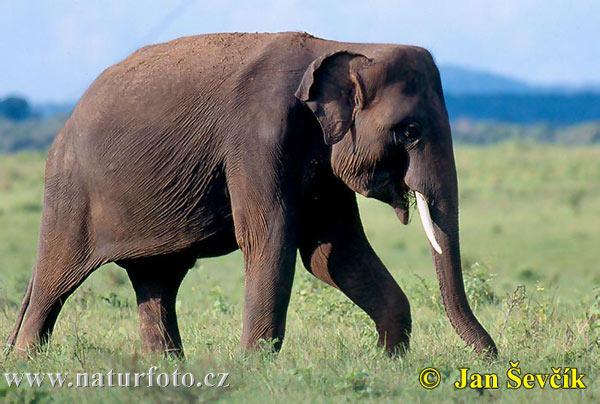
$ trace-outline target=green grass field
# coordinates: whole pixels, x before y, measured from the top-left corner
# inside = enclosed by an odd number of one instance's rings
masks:
[[[461,193],[461,237],[466,287],[475,313],[496,340],[501,356],[491,365],[477,358],[454,333],[443,311],[428,246],[417,217],[403,227],[388,207],[376,201],[361,199],[361,214],[373,246],[411,300],[413,317],[412,349],[403,359],[391,359],[375,346],[377,336],[370,320],[340,293],[314,279],[298,263],[283,350],[277,355],[263,353],[243,354],[239,348],[242,306],[243,264],[239,252],[220,258],[199,261],[184,281],[177,305],[187,358],[184,362],[140,356],[135,298],[124,271],[113,264],[100,269],[70,298],[60,316],[49,348],[28,362],[12,357],[0,358],[1,372],[124,372],[145,372],[154,364],[163,372],[193,372],[198,379],[208,372],[230,372],[227,389],[157,387],[119,388],[10,388],[0,379],[0,396],[11,402],[122,402],[139,401],[164,402],[221,400],[228,402],[302,401],[319,402],[355,401],[390,402],[468,401],[482,399],[509,401],[599,402],[600,328],[600,149],[513,144],[488,147],[460,147],[456,149]],[[5,338],[11,330],[34,261],[41,207],[44,156],[38,154],[0,155],[0,337]],[[509,360],[519,360],[522,372],[551,373],[551,367],[574,367],[585,374],[586,390],[506,389],[506,375]],[[461,367],[499,374],[499,390],[456,390],[453,385]],[[419,386],[419,371],[431,365],[443,375],[439,387],[430,391]]]

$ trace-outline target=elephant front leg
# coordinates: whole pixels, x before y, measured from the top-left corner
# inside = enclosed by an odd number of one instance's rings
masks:
[[[374,322],[379,335],[379,345],[384,347],[390,354],[403,353],[408,349],[411,330],[411,318],[409,301],[406,296],[377,256],[372,250],[366,241],[346,239],[346,243],[326,242],[302,250],[305,265],[313,275],[339,289],[370,316]]]
[[[245,300],[243,321],[242,346],[248,350],[253,350],[261,346],[261,341],[270,341],[273,350],[278,351],[281,347],[285,332],[286,315],[292,287],[295,256],[286,252],[277,258],[278,253],[273,253],[273,257],[264,256],[251,259],[246,266],[245,285]]]
[[[411,330],[411,313],[408,299],[369,244],[362,227],[354,194],[348,191],[331,187],[329,196],[325,195],[317,201],[307,206],[308,215],[302,221],[302,228],[300,244],[300,251],[304,265],[313,275],[340,290],[369,315],[374,322],[379,335],[379,344],[385,347],[390,354],[402,353],[408,349]]]
[[[294,227],[291,222],[290,209],[285,209],[281,201],[269,198],[273,193],[265,193],[242,197],[235,193],[232,199],[235,230],[237,242],[244,255],[245,267],[245,296],[241,345],[246,350],[254,350],[260,348],[266,340],[272,345],[271,349],[278,351],[281,347],[285,331],[286,315],[291,293],[294,274],[297,245]]]
[[[247,229],[249,239],[242,246],[245,259],[245,295],[242,338],[242,347],[247,350],[254,350],[258,348],[267,340],[273,345],[269,348],[275,351],[280,350],[285,332],[286,315],[291,293],[295,266],[296,246],[287,233],[283,223],[272,223],[260,232],[253,228]]]
[[[298,168],[296,162],[286,150],[292,146],[288,118],[287,106],[271,102],[268,116],[256,121],[257,128],[246,127],[248,133],[256,132],[257,136],[244,138],[249,142],[239,149],[244,153],[231,154],[226,163],[227,185],[230,197],[236,240],[244,256],[245,266],[245,295],[241,343],[244,350],[255,350],[263,346],[263,341],[269,341],[271,350],[278,351],[281,347],[285,332],[286,316],[292,287],[297,250],[297,226]]]

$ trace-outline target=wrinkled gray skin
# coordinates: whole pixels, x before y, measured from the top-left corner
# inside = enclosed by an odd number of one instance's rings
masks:
[[[140,49],[124,61],[105,70],[84,95],[51,147],[47,160],[44,205],[37,264],[9,345],[25,353],[47,340],[64,301],[98,266],[113,261],[126,269],[137,295],[143,349],[183,354],[175,310],[175,299],[180,283],[197,258],[221,255],[241,248],[245,261],[245,302],[241,345],[252,350],[263,339],[275,339],[274,349],[281,348],[297,250],[306,268],[315,276],[342,291],[374,320],[383,346],[392,353],[407,349],[411,327],[409,302],[366,239],[358,213],[355,192],[391,204],[404,224],[408,221],[408,193],[416,190],[426,197],[443,255],[432,250],[446,313],[459,335],[479,353],[495,356],[497,347],[472,313],[464,293],[459,246],[457,181],[450,130],[438,71],[430,54],[422,48],[396,45],[343,43],[323,40],[301,33],[273,34],[221,34],[189,37]]]

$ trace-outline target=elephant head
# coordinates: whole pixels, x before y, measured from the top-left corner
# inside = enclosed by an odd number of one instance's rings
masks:
[[[368,51],[370,58],[354,52],[340,51],[325,55],[313,61],[306,71],[295,96],[305,103],[316,117],[322,129],[325,143],[331,146],[331,164],[334,173],[352,190],[365,196],[375,198],[392,206],[402,222],[407,225],[409,216],[409,200],[413,194],[423,226],[430,243],[445,309],[452,325],[463,340],[478,352],[492,356],[498,354],[494,342],[472,313],[465,293],[462,275],[459,240],[458,199],[457,177],[449,122],[444,100],[440,76],[432,56],[422,48],[389,46]]]

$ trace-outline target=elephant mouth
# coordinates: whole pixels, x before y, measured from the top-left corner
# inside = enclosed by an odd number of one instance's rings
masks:
[[[434,249],[438,254],[442,254],[442,250],[436,239],[428,203],[423,194],[417,191],[412,191],[403,192],[403,197],[394,204],[394,209],[397,216],[404,225],[408,224],[410,217],[409,213],[411,205],[416,205],[424,230],[429,241]]]
[[[410,218],[410,207],[415,204],[414,193],[404,184],[401,194],[400,192],[400,197],[396,199],[392,205],[397,216],[403,225],[408,225]]]

